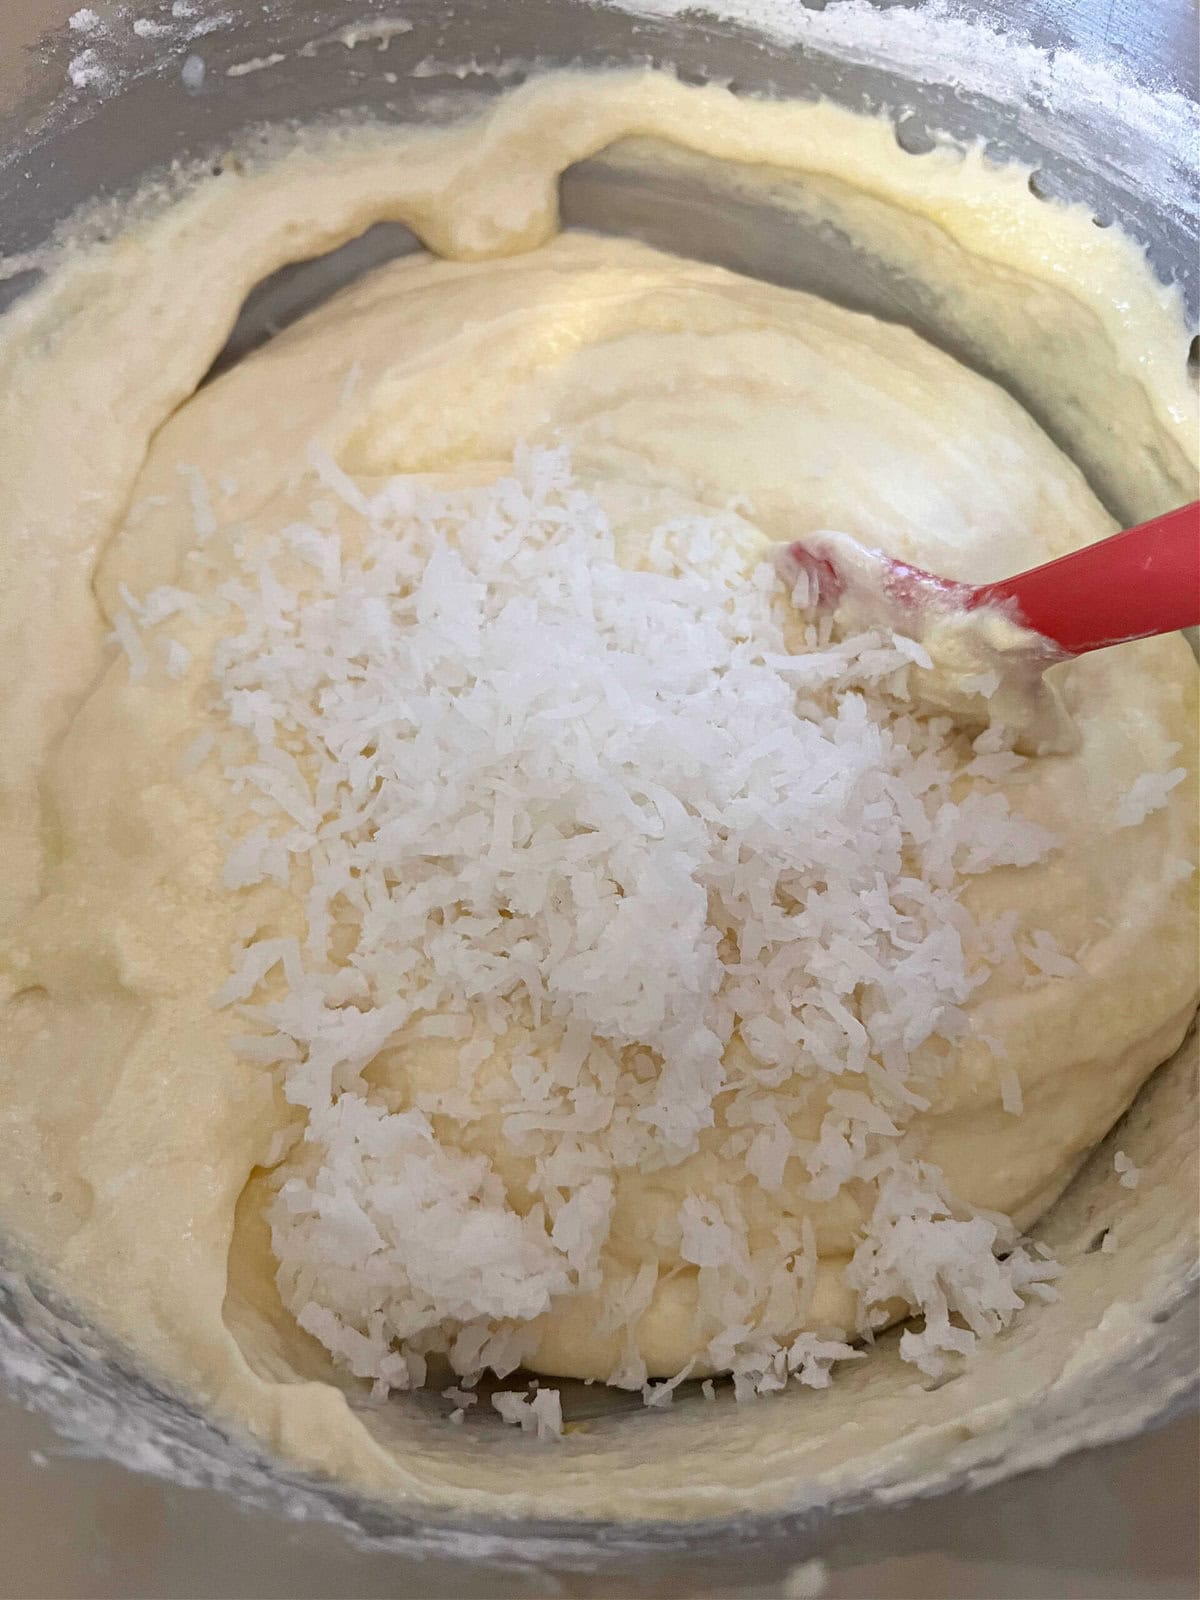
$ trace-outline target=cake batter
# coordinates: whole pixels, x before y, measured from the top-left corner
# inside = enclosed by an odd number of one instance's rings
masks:
[[[126,597],[174,583],[200,593],[221,583],[229,532],[302,513],[314,439],[351,481],[500,470],[518,446],[570,442],[577,472],[618,508],[644,500],[709,513],[737,504],[756,560],[782,542],[828,528],[970,583],[1030,567],[1114,530],[1081,474],[1009,397],[908,333],[812,299],[622,241],[555,234],[554,181],[563,165],[627,132],[652,132],[724,155],[804,168],[835,131],[857,182],[960,238],[963,274],[1039,273],[1038,250],[1000,225],[1016,189],[977,162],[915,174],[872,125],[826,107],[758,106],[640,76],[536,83],[504,102],[482,125],[386,140],[347,137],[205,185],[110,247],[82,254],[11,315],[5,331],[0,644],[5,663],[0,1088],[6,1151],[0,1217],[148,1365],[297,1461],[385,1493],[424,1493],[417,1466],[372,1437],[316,1342],[300,1333],[278,1300],[266,1210],[295,1116],[271,1075],[238,1053],[239,1019],[214,1005],[245,924],[289,926],[299,909],[278,887],[231,893],[223,879],[223,784],[197,744],[206,731],[204,627],[182,672],[137,676],[109,640]],[[1021,768],[1018,810],[1061,841],[1045,862],[973,878],[964,897],[978,920],[1008,911],[1070,956],[1072,973],[1041,983],[998,973],[967,1003],[978,1034],[999,1039],[1025,1109],[1006,1111],[997,1055],[967,1043],[916,1123],[922,1150],[964,1202],[1032,1225],[1183,1034],[1196,1003],[1193,779],[1133,828],[1114,823],[1134,779],[1192,760],[1196,671],[1185,644],[1165,638],[1074,662],[1060,689],[1079,747]],[[196,389],[249,287],[281,263],[331,247],[384,217],[404,219],[436,254],[382,268],[209,386]],[[613,1218],[614,1255],[625,1270],[651,1258],[654,1213],[720,1178],[720,1155],[702,1139],[694,1156],[657,1173],[622,1173]],[[540,1317],[530,1366],[554,1376],[607,1377],[622,1358],[601,1287]],[[814,1222],[821,1266],[809,1326],[852,1337],[856,1307],[842,1274],[862,1219],[861,1197],[811,1204],[793,1191],[784,1206]],[[668,1257],[638,1330],[639,1352],[651,1376],[668,1377],[695,1361],[694,1278]],[[1171,384],[1143,373],[1147,405],[1161,407],[1160,475],[1131,494],[1187,496],[1187,429]],[[1102,287],[1130,265],[1116,240],[1079,293],[1080,316],[1123,338]],[[1172,308],[1140,283],[1125,317],[1154,353]],[[463,1147],[481,1147],[514,1194],[522,1180],[499,1131],[483,1121]],[[748,1185],[751,1228],[771,1238],[783,1201]],[[410,1094],[445,1070],[435,1046],[409,1050]],[[636,564],[645,518],[614,514],[622,556]],[[1084,248],[1065,216],[1046,225],[1065,259]]]

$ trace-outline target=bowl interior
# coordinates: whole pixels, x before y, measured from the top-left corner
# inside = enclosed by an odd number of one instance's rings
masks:
[[[1091,1440],[1133,1430],[1176,1403],[1192,1381],[1195,1257],[1180,1230],[1178,1168],[1194,1159],[1194,1050],[1187,1048],[1149,1084],[1119,1131],[1083,1170],[1039,1231],[1067,1266],[1060,1302],[1030,1315],[957,1379],[917,1386],[890,1339],[827,1394],[789,1393],[764,1406],[707,1405],[687,1393],[665,1414],[579,1388],[567,1409],[590,1430],[557,1460],[542,1516],[508,1521],[500,1492],[491,1517],[469,1522],[384,1508],[278,1468],[136,1372],[12,1257],[0,1283],[0,1363],[16,1383],[38,1389],[67,1432],[94,1447],[236,1491],[245,1501],[325,1516],[399,1548],[550,1560],[561,1566],[690,1552],[737,1570],[739,1548],[792,1550],[797,1532],[829,1514],[1015,1471]],[[33,254],[83,205],[101,234],[148,173],[264,142],[263,128],[316,119],[440,122],[472,112],[531,73],[561,66],[666,66],[688,81],[728,83],[737,94],[829,100],[890,118],[899,147],[915,162],[935,147],[984,141],[995,161],[1030,167],[1033,196],[1081,201],[1101,229],[1117,225],[1144,247],[1160,278],[1196,306],[1197,278],[1186,145],[1171,149],[1134,96],[1124,113],[1080,93],[1029,91],[1028,73],[971,82],[928,63],[906,68],[902,34],[892,54],[848,49],[818,22],[788,42],[706,14],[644,16],[570,0],[406,5],[403,30],[360,26],[388,19],[385,5],[333,1],[313,6],[220,6],[232,19],[210,32],[151,44],[131,34],[96,45],[111,73],[103,91],[57,93],[80,42],[61,28],[0,120],[0,252],[19,267],[0,279],[0,307],[27,292],[44,269]],[[830,177],[785,173],[767,190],[751,171],[634,139],[565,171],[560,189],[563,224],[630,235],[905,323],[1011,389],[1081,465],[1113,512],[1132,521],[1161,507],[1165,480],[1155,475],[1158,428],[1112,350],[1085,350],[1078,327],[1050,319],[1038,349],[999,347],[979,332],[992,316],[986,286],[949,295],[942,267],[899,213],[881,231],[875,200]],[[216,366],[229,364],[339,286],[417,242],[399,224],[382,224],[330,256],[284,269],[253,292]],[[372,1426],[437,1469],[466,1450],[494,1461],[496,1483],[533,1471],[526,1443],[495,1423],[449,1429],[415,1396],[391,1407]],[[595,1474],[631,1484],[624,1519],[603,1530],[579,1510]],[[706,1499],[707,1459],[719,1439],[734,1490],[714,1515]],[[1120,1186],[1111,1165],[1115,1140],[1147,1174],[1136,1194]],[[1116,1224],[1133,1245],[1117,1279],[1100,1241]],[[667,1488],[649,1519],[637,1511],[636,1486],[648,1472]],[[254,1309],[233,1282],[230,1313],[253,1345]],[[1104,422],[1123,395],[1124,449],[1113,454]],[[191,92],[180,73],[197,56],[205,72]],[[1180,336],[1180,370],[1192,352]]]

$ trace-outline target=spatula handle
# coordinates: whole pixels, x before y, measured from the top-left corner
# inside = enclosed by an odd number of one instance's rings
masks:
[[[1026,624],[1058,644],[1069,654],[1079,654],[1129,640],[1172,631],[1200,623],[1200,505],[1197,501],[1027,572],[974,590],[974,604],[1015,601]]]

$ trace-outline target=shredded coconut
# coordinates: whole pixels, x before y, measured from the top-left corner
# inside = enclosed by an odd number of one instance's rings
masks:
[[[1125,1188],[1136,1189],[1139,1185],[1141,1174],[1140,1170],[1124,1151],[1117,1151],[1114,1158],[1114,1166],[1116,1171],[1120,1176],[1120,1182]]]
[[[1172,790],[1186,777],[1186,768],[1178,767],[1164,773],[1146,772],[1139,774],[1119,803],[1116,815],[1116,825],[1121,828],[1140,825],[1148,815],[1164,807]]]
[[[134,615],[129,610],[123,607],[114,614],[112,639],[120,646],[128,660],[130,681],[138,682],[146,678],[149,668],[149,657]]]
[[[453,1402],[462,1411],[477,1403],[479,1396],[472,1391],[451,1386],[442,1392],[442,1397]]]
[[[539,1389],[531,1398],[514,1392],[501,1392],[492,1396],[492,1404],[505,1423],[519,1426],[523,1432],[533,1432],[538,1440],[558,1439],[562,1437],[562,1417],[559,1391],[551,1389]]]
[[[1002,1066],[999,1071],[1002,1105],[1005,1112],[1019,1117],[1024,1111],[1023,1091],[1018,1074],[1012,1067]]]
[[[1021,953],[1040,975],[1047,977],[1069,978],[1079,973],[1079,964],[1075,959],[1062,952],[1054,936],[1045,930],[1034,930],[1029,938],[1020,944]]]
[[[314,500],[335,496],[339,513],[250,538],[229,534],[237,572],[207,604],[225,608],[210,690],[225,730],[184,759],[220,762],[235,819],[224,875],[231,892],[274,881],[301,897],[302,937],[245,937],[215,1005],[238,1006],[250,1029],[244,1053],[278,1074],[304,1128],[279,1165],[270,1217],[281,1295],[301,1325],[378,1392],[421,1384],[434,1354],[467,1380],[512,1372],[535,1353],[530,1325],[560,1298],[605,1287],[608,1323],[626,1349],[610,1380],[665,1405],[685,1376],[649,1386],[635,1331],[659,1283],[654,1261],[621,1279],[604,1253],[620,1172],[679,1163],[710,1140],[745,1176],[686,1197],[657,1242],[695,1271],[706,1366],[731,1373],[742,1401],[796,1382],[823,1388],[835,1364],[862,1355],[846,1341],[803,1332],[818,1259],[809,1218],[770,1253],[750,1252],[739,1181],[831,1199],[848,1183],[873,1185],[879,1198],[847,1273],[866,1332],[903,1299],[924,1319],[901,1347],[926,1372],[1006,1325],[1028,1295],[1050,1295],[1055,1266],[1021,1250],[1007,1221],[958,1206],[937,1171],[903,1153],[904,1128],[970,1024],[963,1006],[1013,945],[1013,928],[977,927],[960,900],[970,875],[1042,859],[1054,838],[1011,812],[1004,794],[960,786],[964,766],[998,750],[913,714],[905,694],[912,642],[877,631],[837,640],[823,623],[799,621],[770,562],[748,575],[721,518],[683,518],[657,529],[640,570],[621,567],[604,510],[574,479],[566,451],[519,452],[512,473],[484,486],[398,478],[367,491],[317,446],[310,453]],[[364,1074],[403,1041],[431,1038],[458,1052],[458,1079],[396,1105]],[[528,1161],[532,1205],[518,1211],[489,1158],[438,1136],[439,1118],[464,1125],[497,1111],[508,1147]],[[173,588],[128,604],[117,632],[137,672],[136,629],[198,614],[199,600]],[[496,1397],[505,1419],[552,1434],[550,1390]],[[816,1143],[798,1144],[789,1122],[818,1093],[827,1107]],[[207,494],[189,479],[198,542],[219,536]],[[1044,967],[1055,954],[1037,933],[1027,944]],[[538,1050],[512,1047],[536,1030]]]
[[[202,471],[192,465],[180,464],[177,469],[179,475],[187,480],[194,528],[198,544],[206,542],[217,529],[217,521],[207,481]]]
[[[933,1377],[942,1374],[945,1354],[968,1355],[977,1337],[997,1334],[1022,1306],[1021,1291],[1049,1300],[1056,1296],[1051,1283],[1061,1269],[1051,1260],[1015,1244],[1015,1234],[1007,1218],[967,1213],[946,1197],[942,1173],[924,1162],[898,1165],[883,1177],[868,1237],[854,1255],[846,1279],[871,1304],[880,1305],[893,1296],[923,1308],[924,1330],[904,1332],[900,1343],[901,1355]]]
[[[672,1378],[659,1384],[647,1384],[643,1386],[642,1393],[643,1403],[649,1408],[659,1408],[672,1405],[676,1389],[688,1378],[695,1364],[694,1360],[688,1364]]]

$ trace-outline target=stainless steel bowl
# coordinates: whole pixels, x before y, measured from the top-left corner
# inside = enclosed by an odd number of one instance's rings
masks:
[[[1194,17],[1190,0],[1158,0],[1135,8],[1015,0],[971,8],[983,25],[1024,32],[1031,49],[1049,50],[1044,73],[998,85],[955,60],[944,73],[926,60],[917,72],[887,51],[839,48],[819,16],[792,41],[712,13],[646,5],[657,17],[574,0],[412,0],[402,8],[407,27],[351,46],[345,29],[393,14],[386,0],[240,3],[197,0],[187,26],[164,3],[122,8],[93,0],[94,9],[117,20],[95,49],[106,83],[71,86],[70,65],[91,42],[65,23],[77,0],[20,1],[0,14],[0,258],[34,251],[82,204],[129,194],[149,171],[226,151],[266,123],[350,116],[409,122],[458,117],[530,72],[560,65],[664,64],[692,81],[733,81],[739,93],[830,99],[892,117],[900,146],[919,153],[933,136],[985,141],[996,159],[1032,166],[1034,192],[1085,201],[1100,227],[1117,223],[1142,243],[1158,271],[1198,304],[1189,148],[1165,146],[1132,82],[1127,105],[1053,94],[1054,51],[1095,50],[1160,90],[1193,91]],[[765,1587],[827,1539],[835,1517],[883,1517],[883,1508],[1001,1479],[1086,1444],[1130,1435],[1186,1405],[1195,1392],[1195,1263],[1145,1280],[1154,1315],[1102,1359],[1059,1377],[1018,1415],[986,1428],[955,1423],[955,1401],[947,1399],[920,1473],[887,1457],[864,1458],[853,1473],[796,1483],[789,1513],[670,1523],[412,1517],[282,1469],[151,1383],[11,1258],[0,1263],[0,1372],[84,1449],[142,1463],[152,1448],[163,1471],[184,1482],[221,1488],[255,1511],[313,1519],[400,1556],[498,1563],[523,1571],[530,1589],[567,1572],[572,1592],[634,1591],[701,1593],[747,1577]],[[617,148],[568,171],[560,193],[566,223],[626,233],[904,321],[966,359],[979,359],[916,277],[859,250],[853,236],[795,210],[748,209],[729,172],[656,168],[652,151]],[[363,268],[412,245],[402,228],[379,228],[323,261],[287,269],[252,295],[223,359],[230,360]],[[612,1472],[633,1431],[668,1476],[705,1449],[706,1429],[735,1429],[752,1452],[754,1419],[679,1405],[670,1415],[601,1417],[591,1441],[593,1470]],[[1112,1172],[1110,1150],[1084,1171],[1054,1215],[1056,1237],[1082,1252]],[[1187,1096],[1192,1074],[1186,1053],[1148,1086],[1121,1137],[1152,1150],[1163,1105]],[[487,1450],[519,1472],[513,1440],[499,1430],[464,1434],[456,1448]],[[1096,459],[1082,462],[1118,514],[1141,510]],[[32,287],[39,267],[0,276],[0,307]],[[1040,403],[1038,417],[1056,438],[1071,438],[1066,414]],[[1022,373],[997,356],[986,369],[1021,395]],[[892,1375],[882,1368],[866,1400],[886,1408]],[[280,55],[270,70],[228,75],[228,67]],[[138,14],[167,30],[148,39],[127,25]],[[194,33],[195,17],[215,19],[211,32]],[[452,69],[469,58],[478,69],[462,77]]]

